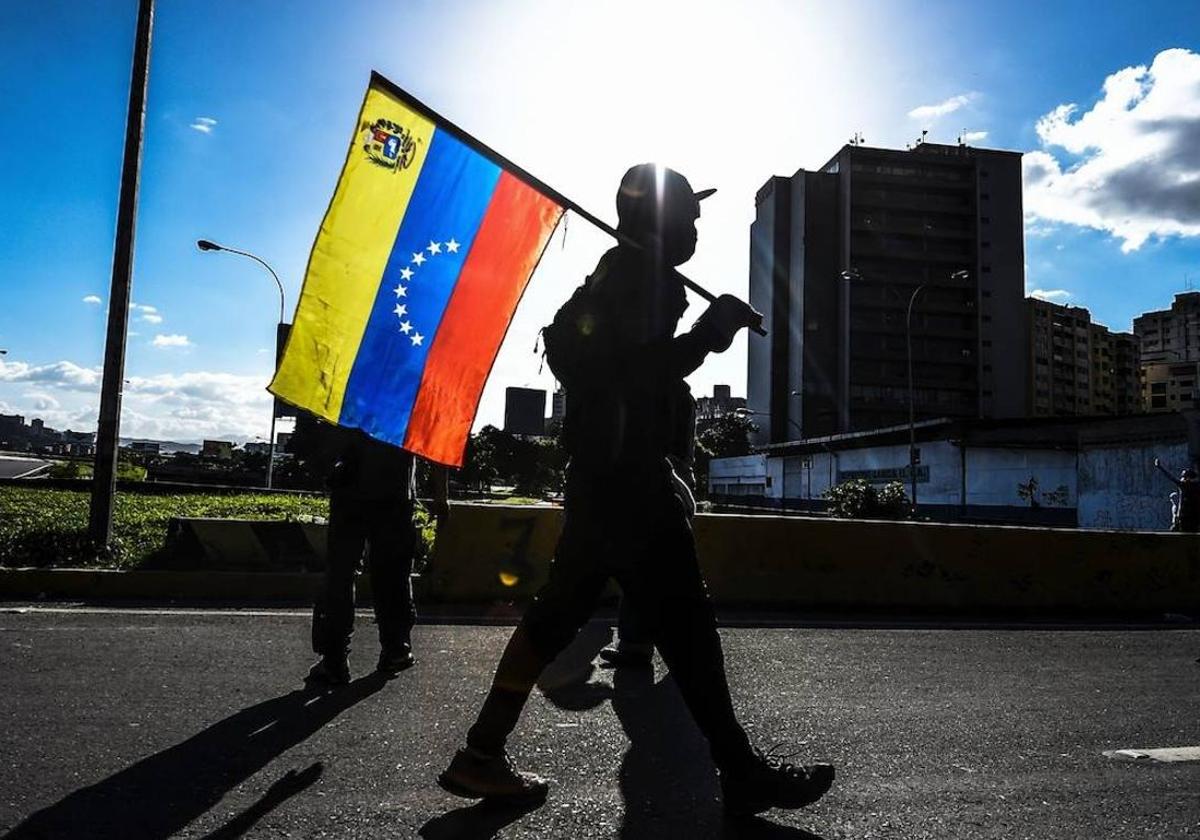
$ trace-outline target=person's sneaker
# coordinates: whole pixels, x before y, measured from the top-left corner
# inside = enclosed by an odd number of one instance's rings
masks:
[[[438,785],[448,792],[461,797],[516,804],[536,803],[545,799],[549,786],[548,781],[533,773],[516,770],[506,752],[493,756],[482,753],[469,746],[458,751],[448,768],[437,777]]]
[[[337,656],[323,655],[310,669],[305,679],[306,683],[311,685],[338,686],[347,685],[350,681],[350,673],[346,655]]]
[[[606,664],[612,667],[651,667],[654,648],[650,647],[644,650],[640,648],[625,648],[618,646],[610,646],[600,650],[598,655]]]
[[[771,808],[797,809],[812,804],[827,792],[834,781],[835,771],[833,765],[822,763],[805,766],[795,765],[778,756],[766,755],[755,749],[754,759],[744,767],[736,771],[721,771],[720,778],[725,812],[734,816],[746,816],[760,813]]]
[[[404,643],[398,646],[382,649],[377,665],[377,672],[385,677],[393,677],[413,666],[416,661],[409,643]]]

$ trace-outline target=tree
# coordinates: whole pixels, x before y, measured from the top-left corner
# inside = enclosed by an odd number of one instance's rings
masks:
[[[713,458],[736,457],[750,454],[749,434],[758,429],[747,416],[730,413],[713,418],[705,418],[697,422],[695,453],[695,467],[697,490],[699,494],[706,495],[710,462]]]

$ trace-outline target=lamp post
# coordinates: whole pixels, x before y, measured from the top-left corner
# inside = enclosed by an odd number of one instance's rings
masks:
[[[268,263],[256,255],[245,251],[220,245],[209,240],[199,239],[196,244],[201,251],[223,251],[247,257],[257,262],[271,274],[277,286],[279,293],[279,317],[278,324],[283,325],[285,316],[285,298],[283,286],[277,273]],[[276,412],[274,400],[272,401],[271,414],[271,421],[266,478],[266,487],[271,490],[273,481],[273,468],[275,445]],[[277,337],[279,332],[277,328]]]
[[[907,306],[906,321],[907,368],[909,415],[909,463],[912,511],[915,515],[917,508],[917,450],[915,444],[915,405],[911,329],[911,318],[916,299],[921,292],[929,285],[929,280],[918,286],[911,295]],[[969,271],[960,270],[952,273],[949,278],[954,281],[963,281],[969,277]]]
[[[863,280],[859,269],[851,267],[839,272],[840,283],[838,293],[840,322],[838,328],[842,338],[839,357],[839,380],[838,385],[840,405],[835,406],[838,410],[836,430],[847,433],[850,429],[850,417],[849,400],[850,376],[850,286]]]

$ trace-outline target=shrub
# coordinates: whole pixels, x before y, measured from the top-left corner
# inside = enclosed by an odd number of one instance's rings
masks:
[[[857,519],[896,519],[903,518],[907,515],[909,501],[901,482],[892,482],[879,489],[862,479],[851,479],[826,490],[822,497],[829,501],[829,514],[835,517]]]

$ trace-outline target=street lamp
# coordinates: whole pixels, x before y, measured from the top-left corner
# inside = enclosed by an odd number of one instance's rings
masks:
[[[921,292],[928,286],[930,281],[918,285],[911,295],[908,303],[906,317],[907,375],[908,383],[909,421],[909,436],[910,440],[909,461],[911,496],[911,505],[914,515],[917,509],[917,450],[915,444],[915,408],[911,329],[911,318],[916,299]],[[969,271],[960,270],[952,273],[949,279],[958,283],[969,278]]]
[[[266,261],[251,253],[221,245],[205,239],[199,239],[196,244],[201,251],[223,251],[247,257],[259,263],[271,274],[277,286],[279,293],[279,325],[283,326],[285,315],[285,299],[283,286],[277,273]],[[276,414],[274,401],[272,401],[271,416],[271,425],[266,476],[266,487],[271,490],[273,481],[273,468],[275,445]],[[277,341],[279,333],[277,329]]]
[[[857,268],[850,267],[839,272],[839,277],[842,282],[838,287],[839,321],[838,329],[841,336],[841,344],[839,356],[838,375],[839,404],[835,406],[838,410],[836,426],[838,431],[847,432],[850,428],[850,291],[852,285],[863,280],[861,273]]]

